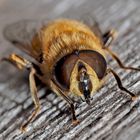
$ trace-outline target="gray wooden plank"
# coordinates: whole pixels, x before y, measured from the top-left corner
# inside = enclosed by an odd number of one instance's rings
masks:
[[[20,71],[19,72],[9,64],[4,63],[0,65],[0,135],[0,139],[5,140],[19,140],[24,139],[31,140],[61,139],[63,140],[68,139],[85,140],[89,139],[94,140],[120,140],[124,139],[131,140],[140,139],[140,129],[139,125],[140,121],[140,111],[139,102],[132,102],[129,97],[118,89],[114,78],[110,77],[103,87],[94,95],[91,107],[82,102],[76,110],[76,113],[81,122],[78,126],[71,126],[71,118],[65,102],[59,97],[52,93],[47,95],[44,88],[39,91],[40,100],[42,105],[41,112],[32,124],[28,128],[28,132],[23,134],[18,130],[21,124],[33,110],[33,106],[28,89],[28,73]],[[12,52],[22,53],[14,48],[3,38],[2,31],[5,26],[6,25],[15,21],[26,19],[38,19],[46,18],[51,19],[65,17],[81,17],[84,15],[89,14],[96,17],[101,27],[102,31],[105,31],[110,28],[114,28],[118,30],[118,37],[111,47],[119,56],[123,62],[127,65],[138,67],[140,66],[140,20],[139,16],[140,12],[140,4],[139,0],[105,0],[107,1],[101,0],[96,1],[94,0],[83,0],[79,1],[73,0],[70,1],[66,0],[56,1],[52,0],[44,1],[43,0],[37,1],[29,0],[28,2],[24,0],[6,0],[0,2],[0,46],[1,44],[0,53],[0,57],[10,54]],[[108,57],[110,67],[111,65],[122,78],[124,86],[138,95],[140,95],[140,73],[133,71],[126,71],[119,69],[118,65]]]

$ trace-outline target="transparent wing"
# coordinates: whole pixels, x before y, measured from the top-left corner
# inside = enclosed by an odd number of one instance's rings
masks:
[[[20,21],[7,25],[4,29],[3,34],[5,38],[18,48],[22,50],[31,56],[35,58],[37,58],[38,57],[40,52],[38,50],[34,50],[31,41],[32,43],[32,39],[39,31],[39,30],[42,26],[47,24],[50,20],[48,19],[44,19],[42,20],[24,20]],[[82,22],[91,28],[92,31],[100,38],[101,42],[103,41],[102,37],[102,33],[97,22],[95,18],[88,13],[87,14],[83,14],[82,16],[77,15],[73,15],[66,18],[75,19]]]
[[[5,27],[3,31],[3,34],[6,40],[7,39],[9,41],[18,48],[22,50],[31,56],[35,57],[36,54],[35,54],[33,49],[32,46],[31,42],[33,37],[37,34],[40,28],[45,24],[47,24],[47,20],[38,21],[36,20],[21,20],[23,21],[19,21],[15,23],[10,24]]]
[[[99,24],[96,19],[97,18],[90,16],[92,15],[87,14],[89,15],[85,15],[82,19],[83,19],[83,23],[84,23],[90,27],[91,29],[101,40],[102,42],[102,32],[99,26]]]

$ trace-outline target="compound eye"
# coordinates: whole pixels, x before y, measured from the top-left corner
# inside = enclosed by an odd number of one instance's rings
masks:
[[[78,59],[78,58],[75,54],[71,54],[69,55],[68,55],[60,59],[57,63],[54,70],[54,73],[57,84],[60,84],[58,85],[62,87],[61,88],[65,89],[69,89],[70,85],[70,81],[71,73],[74,67],[76,62]]]
[[[106,71],[107,64],[106,63],[105,58],[99,53],[95,51],[89,50],[82,50],[84,51],[80,51],[79,54],[79,58],[85,62],[91,67],[93,68],[93,69],[96,73],[99,79],[102,79],[103,78]]]

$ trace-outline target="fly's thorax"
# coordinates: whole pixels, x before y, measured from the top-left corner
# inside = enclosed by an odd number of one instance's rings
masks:
[[[51,72],[53,65],[54,64],[61,58],[71,53],[75,50],[95,50],[105,56],[104,51],[102,48],[102,45],[98,36],[96,36],[94,32],[93,32],[85,25],[79,22],[72,20],[68,20],[62,19],[64,20],[57,20],[51,23],[47,26],[44,26],[41,31],[40,36],[42,44],[41,46],[43,46],[41,48],[43,56],[43,61],[45,61],[50,69]]]

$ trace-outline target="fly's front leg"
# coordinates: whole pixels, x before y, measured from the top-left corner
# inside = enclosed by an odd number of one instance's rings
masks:
[[[8,57],[4,57],[1,59],[0,60],[1,62],[5,61],[12,64],[13,65],[17,68],[19,69],[23,69],[25,66],[24,65],[26,64],[23,65],[24,60],[22,60],[24,59],[19,56],[15,54],[12,54]]]
[[[108,48],[104,49],[111,55],[114,60],[116,60],[116,61],[120,67],[121,68],[127,70],[133,70],[140,71],[140,68],[137,68],[129,66],[125,66],[115,53]]]
[[[129,66],[125,66],[116,54],[111,50],[109,48],[110,45],[116,36],[116,31],[115,30],[111,30],[107,32],[103,35],[103,42],[104,44],[103,49],[105,49],[112,57],[118,64],[120,67],[121,68],[127,70],[133,70],[140,71],[140,68],[137,68]]]
[[[52,81],[51,82],[51,86],[52,90],[58,94],[67,102],[71,109],[72,117],[72,123],[75,125],[79,123],[79,121],[76,117],[75,113],[75,109],[73,101],[72,101],[70,97],[69,99],[69,96],[62,91],[62,90],[58,88],[56,84]]]
[[[40,110],[40,106],[39,99],[37,95],[37,90],[35,81],[34,77],[36,73],[36,71],[33,66],[32,63],[31,63],[25,59],[15,54],[13,54],[8,57],[10,58],[2,58],[1,61],[7,61],[11,63],[18,68],[21,69],[25,68],[29,70],[30,72],[29,77],[30,89],[32,98],[35,105],[35,109],[31,115],[25,123],[21,126],[21,130],[22,132],[26,130],[26,128],[31,121],[35,118],[37,114]]]
[[[31,63],[25,59],[20,56],[15,54],[12,54],[8,57],[4,57],[1,59],[0,60],[1,61],[5,61],[10,63],[14,65],[16,68],[21,69],[26,68],[30,68],[31,67]]]
[[[39,99],[37,95],[37,89],[35,81],[35,77],[34,79],[36,72],[36,70],[32,67],[31,66],[30,71],[29,77],[30,89],[31,94],[35,107],[35,109],[31,115],[28,119],[21,127],[21,131],[26,131],[26,128],[31,121],[35,118],[37,114],[40,110],[40,104]]]
[[[137,99],[137,96],[133,93],[126,89],[122,84],[122,82],[120,78],[116,72],[110,68],[108,70],[107,68],[107,73],[106,74],[112,73],[117,83],[120,90],[124,91],[130,95],[132,99],[133,100]]]

